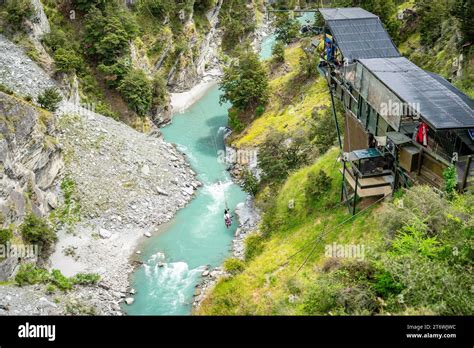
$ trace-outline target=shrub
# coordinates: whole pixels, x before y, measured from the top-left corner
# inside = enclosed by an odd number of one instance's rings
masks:
[[[324,170],[320,170],[318,173],[313,172],[309,172],[307,176],[307,181],[305,190],[305,194],[306,200],[310,203],[319,200],[323,195],[326,192],[330,189],[332,182],[332,178],[328,176]]]
[[[156,105],[163,105],[166,103],[167,95],[168,95],[167,84],[166,79],[160,74],[156,74],[153,79],[152,83],[153,93],[153,104]]]
[[[10,241],[13,236],[13,232],[11,228],[7,228],[5,229],[0,229],[0,245],[6,245],[8,241]]]
[[[366,315],[373,314],[379,306],[375,295],[373,291],[370,287],[365,286],[361,284],[362,285],[353,286],[345,288],[337,292],[335,296],[336,298],[336,306],[341,308],[345,313],[355,315]],[[328,306],[333,303],[328,302]],[[332,309],[329,306],[328,309]]]
[[[118,89],[126,100],[131,109],[135,111],[140,116],[145,116],[151,106],[152,100],[152,86],[150,82],[143,71],[138,69],[132,69],[120,83]]]
[[[238,259],[232,258],[230,258],[225,261],[223,265],[225,271],[231,274],[231,275],[235,275],[242,272],[244,270],[245,266],[244,262]]]
[[[396,281],[392,275],[388,271],[384,270],[379,272],[375,274],[374,278],[375,282],[374,285],[374,289],[378,295],[384,297],[382,298],[387,298],[391,295],[397,295],[403,290],[403,286],[400,282]]]
[[[457,188],[457,173],[456,168],[453,164],[445,169],[443,173],[444,183],[444,190],[446,193],[449,199],[452,199],[454,195]]]
[[[41,252],[47,252],[57,238],[55,233],[44,219],[37,217],[32,214],[26,216],[24,221],[20,228],[21,233],[24,240],[29,243],[37,244],[41,248]]]
[[[55,269],[51,272],[50,278],[50,282],[59,289],[63,291],[67,291],[72,289],[74,284],[73,285],[73,281],[69,278],[63,275],[59,270]]]
[[[28,19],[32,17],[35,12],[30,0],[6,0],[5,6],[6,14],[6,18],[9,23],[13,26],[19,27],[24,19]]]
[[[308,315],[317,315],[326,314],[337,306],[337,301],[336,303],[338,292],[337,288],[338,284],[337,283],[333,283],[324,279],[318,279],[317,284],[313,285],[310,289],[308,293],[305,297],[303,301],[303,312]]]
[[[245,239],[245,260],[248,261],[259,255],[263,250],[264,246],[263,244],[264,240],[262,236],[257,234],[252,234]]]
[[[285,61],[285,45],[283,42],[279,41],[278,41],[273,45],[272,50],[272,56],[275,62],[281,63]]]
[[[37,101],[40,105],[43,108],[49,111],[54,112],[58,109],[59,104],[62,100],[62,98],[57,88],[54,87],[45,89],[43,93],[39,95]]]
[[[253,173],[248,170],[246,170],[243,174],[243,187],[244,191],[254,196],[258,193],[259,183],[257,179],[253,174]]]
[[[77,273],[72,279],[73,284],[78,285],[92,285],[97,284],[100,280],[100,275],[91,273]]]
[[[404,196],[400,199],[396,200],[392,203],[386,204],[384,209],[377,217],[381,230],[392,236],[404,226],[416,225],[421,221],[427,228],[428,233],[433,235],[438,233],[443,230],[446,225],[446,218],[444,213],[447,211],[448,207],[447,201],[438,195],[431,187],[419,185],[407,190]]]
[[[245,126],[239,117],[239,111],[235,108],[230,108],[228,112],[228,123],[233,132],[238,133],[242,132],[245,128]]]
[[[49,277],[47,270],[41,268],[37,268],[34,264],[29,263],[27,264],[21,264],[20,268],[15,277],[15,281],[19,286],[28,285],[32,285],[40,283],[45,283],[48,281]]]
[[[58,48],[54,53],[54,58],[56,66],[58,72],[70,73],[75,72],[82,70],[84,63],[82,59],[74,50],[70,49]]]

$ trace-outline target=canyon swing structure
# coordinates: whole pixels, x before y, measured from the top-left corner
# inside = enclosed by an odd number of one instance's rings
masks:
[[[474,101],[457,89],[441,76],[423,70],[401,55],[377,16],[361,8],[328,8],[319,10],[324,20],[323,37],[325,50],[317,70],[327,79],[332,101],[332,106],[342,153],[342,177],[341,200],[345,201],[352,214],[356,214],[356,205],[359,198],[389,195],[401,187],[407,187],[415,183],[424,183],[440,189],[444,185],[443,172],[452,164],[456,170],[458,191],[464,191],[473,181],[474,165],[472,159],[474,152]],[[338,124],[335,103],[336,98],[342,102],[345,112],[343,125]],[[343,141],[340,130],[343,126],[345,131]]]

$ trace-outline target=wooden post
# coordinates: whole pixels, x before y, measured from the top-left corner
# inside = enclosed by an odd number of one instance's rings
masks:
[[[470,168],[472,161],[472,155],[467,156],[467,160],[464,174],[463,175],[462,183],[461,188],[461,192],[463,192],[466,187],[467,183],[467,180],[470,172]]]

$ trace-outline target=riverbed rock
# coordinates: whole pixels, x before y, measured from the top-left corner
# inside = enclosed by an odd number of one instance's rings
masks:
[[[126,297],[125,302],[127,305],[132,305],[134,302],[135,301],[134,298],[127,298]]]
[[[102,227],[99,231],[99,236],[103,239],[108,239],[112,236],[112,232],[109,231],[103,228]]]

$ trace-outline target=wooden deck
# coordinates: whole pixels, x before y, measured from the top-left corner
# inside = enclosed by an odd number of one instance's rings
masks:
[[[360,178],[358,182],[357,195],[360,197],[384,196],[392,193],[392,184],[394,179],[392,175],[385,175],[380,177]],[[346,170],[345,178],[353,190],[355,190],[356,181],[352,174],[350,170]],[[342,168],[339,172],[343,173]]]

